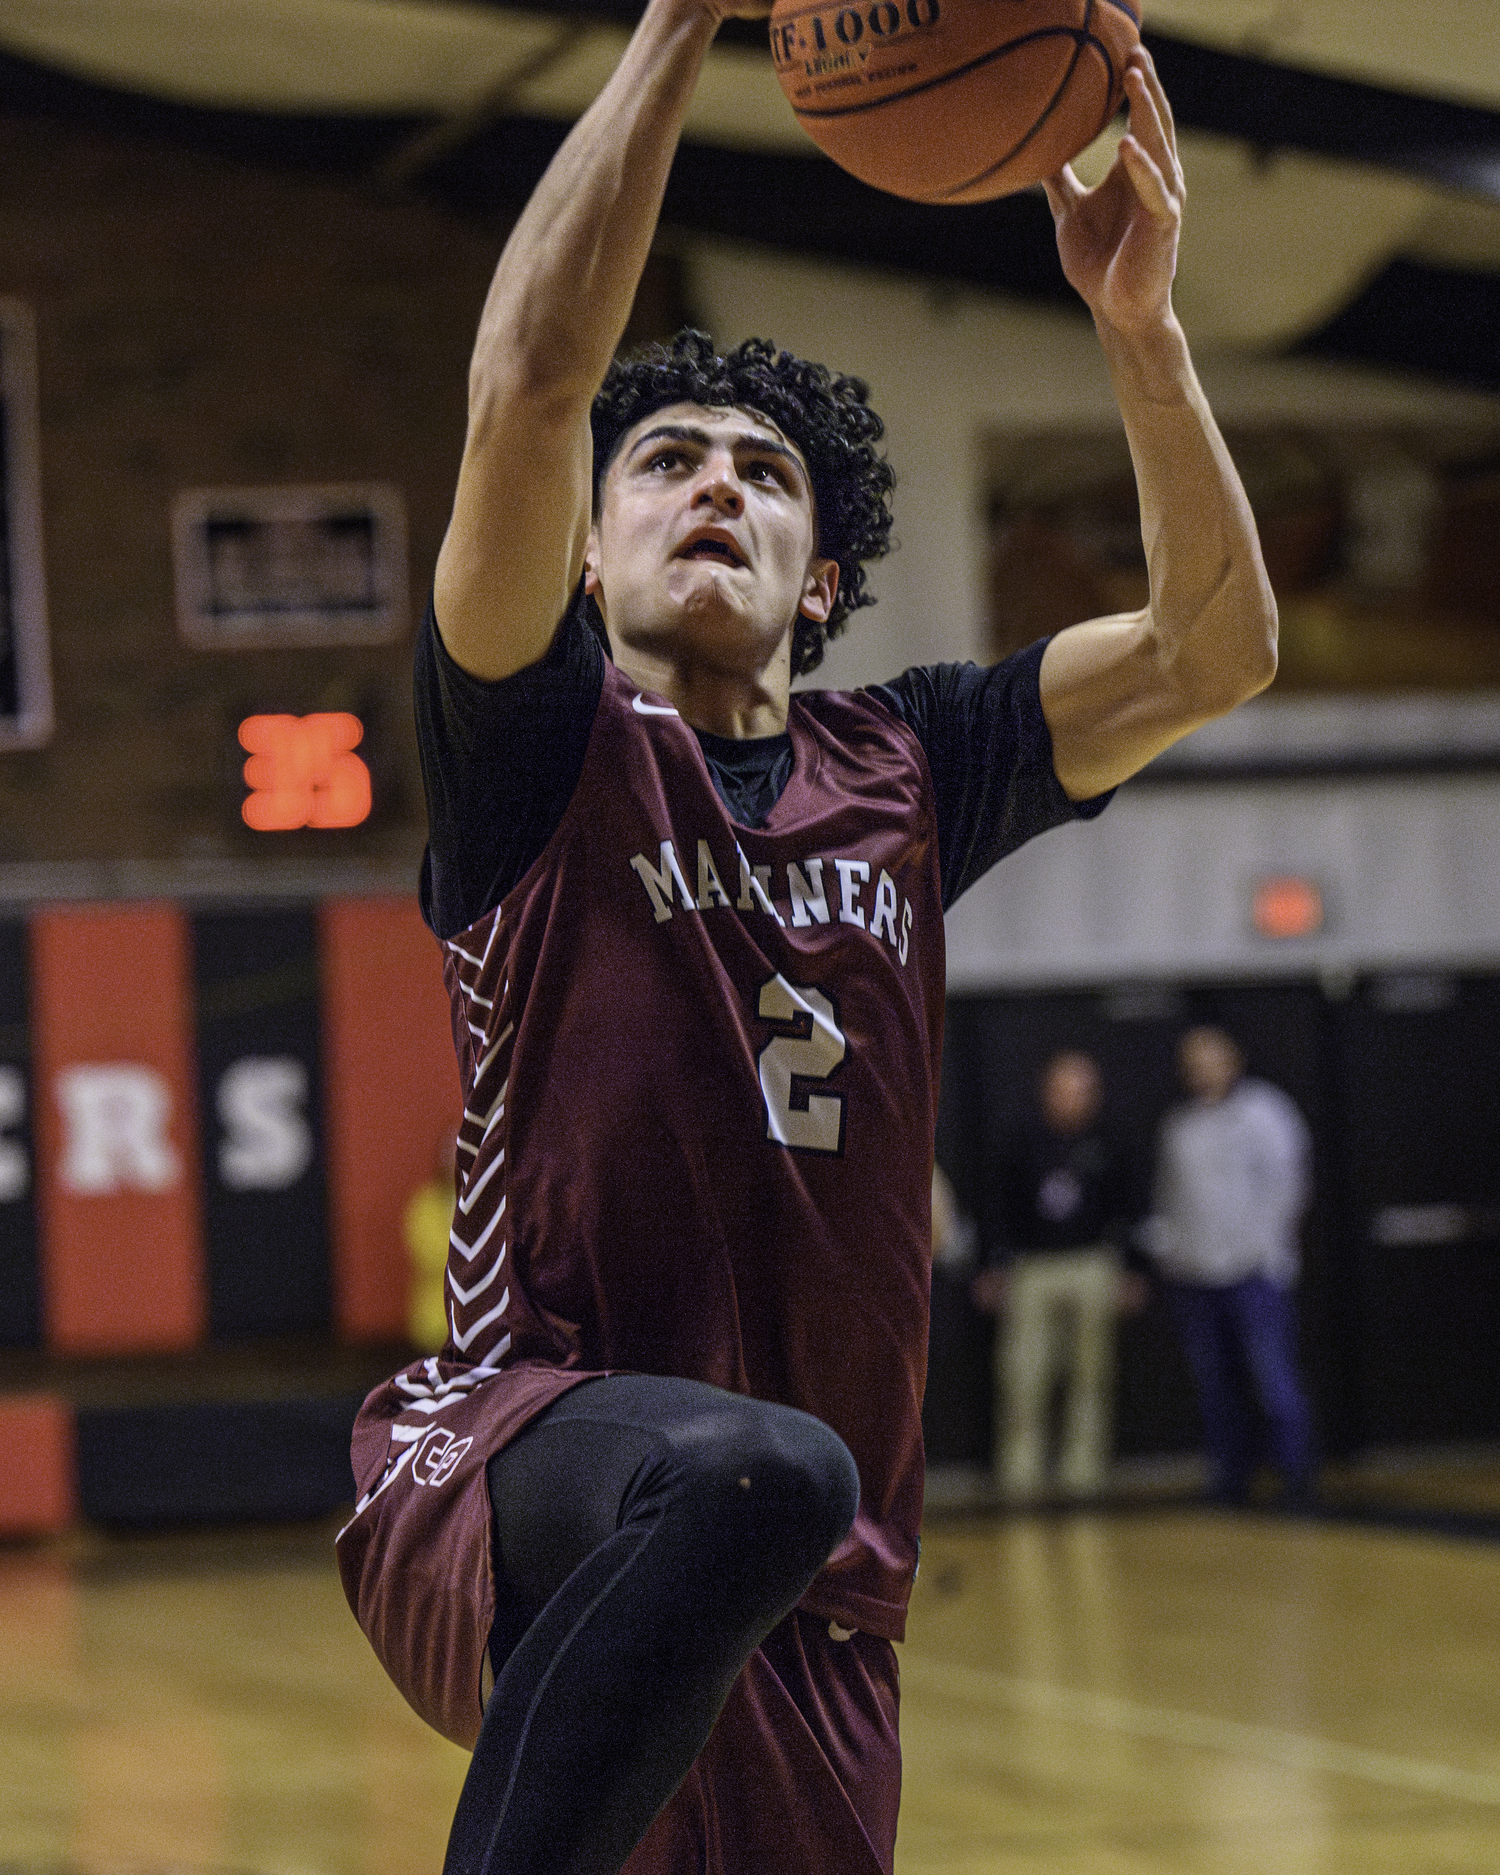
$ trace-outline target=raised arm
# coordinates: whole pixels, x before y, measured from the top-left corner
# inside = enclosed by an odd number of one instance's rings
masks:
[[[1133,455],[1151,596],[1144,611],[1095,620],[1059,632],[1046,649],[1041,668],[1041,699],[1053,739],[1055,771],[1070,797],[1084,800],[1122,782],[1178,738],[1265,688],[1275,674],[1277,616],[1247,498],[1200,387],[1170,299],[1184,191],[1169,105],[1144,49],[1129,69],[1130,130],[1112,170],[1098,188],[1086,192],[1068,169],[1047,185],[1064,271],[1092,311]]]
[[[622,335],[650,246],[681,125],[702,61],[721,19],[737,8],[717,0],[651,0],[618,68],[550,163],[505,246],[484,307],[470,371],[468,430],[452,515],[435,570],[435,611],[445,644],[458,663],[477,677],[496,680],[544,654],[580,574],[590,520],[591,470],[589,407]]]

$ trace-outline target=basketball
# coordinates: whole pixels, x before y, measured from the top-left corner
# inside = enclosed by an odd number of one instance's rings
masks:
[[[776,0],[769,21],[774,67],[798,121],[828,156],[860,180],[898,196],[929,203],[973,203],[1019,191],[1055,173],[1098,136],[1121,106],[1126,55],[1139,41],[1139,9],[1133,0]]]

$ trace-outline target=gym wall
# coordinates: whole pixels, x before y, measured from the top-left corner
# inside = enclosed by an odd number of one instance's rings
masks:
[[[1500,1314],[1500,973],[1427,967],[1271,979],[1221,975],[1030,988],[950,997],[937,1152],[983,1242],[994,1242],[998,1222],[982,1170],[990,1147],[1031,1108],[1041,1067],[1058,1048],[1084,1048],[1099,1060],[1105,1087],[1105,1124],[1119,1142],[1146,1205],[1160,1118],[1179,1098],[1174,1051],[1183,1028],[1199,1021],[1225,1026],[1245,1049],[1250,1070],[1281,1086],[1299,1104],[1314,1137],[1313,1198],[1303,1226],[1299,1301],[1304,1363],[1326,1454],[1487,1443],[1500,1439],[1500,1400],[1492,1359]],[[985,1465],[991,1448],[990,1323],[970,1307],[965,1283],[935,1272],[931,1372],[925,1414],[930,1463]],[[1120,1326],[1117,1449],[1126,1458],[1195,1450],[1198,1437],[1191,1386],[1159,1299]]]
[[[460,1115],[439,949],[410,898],[341,898],[314,903],[192,909],[169,901],[44,906],[0,925],[0,1342],[8,1361],[0,1428],[17,1460],[0,1489],[0,1529],[46,1526],[74,1512],[124,1523],[319,1514],[349,1500],[348,1430],[360,1394],[407,1356],[408,1258],[401,1222],[410,1195],[433,1176]]]

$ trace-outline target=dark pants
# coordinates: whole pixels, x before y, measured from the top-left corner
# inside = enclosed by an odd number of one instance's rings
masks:
[[[1254,1408],[1258,1405],[1266,1423],[1270,1462],[1280,1474],[1289,1497],[1305,1497],[1312,1487],[1316,1462],[1311,1411],[1298,1373],[1296,1312],[1291,1292],[1258,1275],[1217,1287],[1169,1281],[1164,1287],[1178,1335],[1195,1381],[1208,1454],[1214,1470],[1213,1495],[1227,1502],[1247,1500],[1258,1454]]]
[[[746,1660],[792,1608],[853,1521],[860,1487],[854,1463],[842,1440],[809,1414],[679,1379],[621,1376],[592,1380],[563,1395],[487,1464],[494,1532],[497,1616],[489,1650],[497,1673],[450,1838],[445,1875],[604,1875],[619,1868],[693,1764]]]

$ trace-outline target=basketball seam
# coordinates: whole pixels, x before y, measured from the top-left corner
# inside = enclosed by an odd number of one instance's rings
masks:
[[[1078,65],[1086,40],[1075,41],[1074,57],[1048,103],[1022,138],[999,159],[971,177],[943,189],[934,195],[933,200],[939,202],[966,191],[1002,170],[1035,139],[1048,122],[1065,94]]]
[[[1096,47],[1103,61],[1108,81],[1106,92],[1106,110],[1094,134],[1100,134],[1113,114],[1107,106],[1115,91],[1116,77],[1114,63],[1106,46],[1089,31],[1096,0],[1088,0],[1083,22],[1076,32],[1074,57],[1046,107],[1023,137],[1002,157],[966,180],[943,189],[929,199],[936,203],[941,203],[974,187],[1005,168],[1037,135],[1057,109],[1088,47]]]

